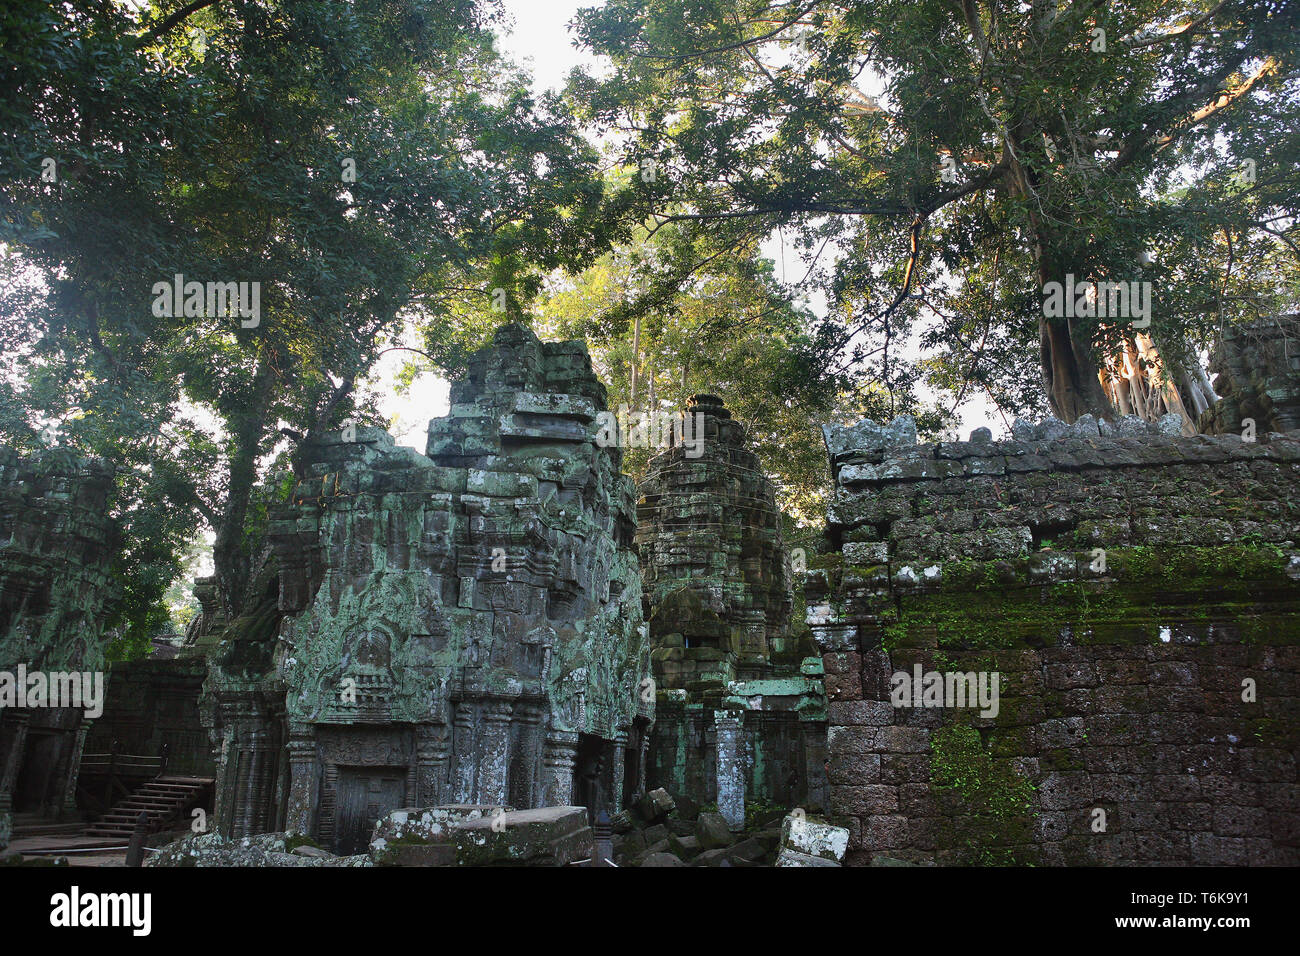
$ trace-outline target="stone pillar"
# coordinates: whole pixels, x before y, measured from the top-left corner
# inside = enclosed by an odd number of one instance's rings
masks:
[[[0,763],[0,796],[10,800],[23,761],[30,714],[20,711],[10,711],[3,716],[3,722],[0,726],[4,741],[3,759]]]
[[[290,788],[287,804],[286,829],[303,835],[316,836],[317,819],[318,767],[314,729],[309,725],[296,725],[291,730],[287,749],[290,771]]]
[[[601,810],[593,823],[594,839],[594,853],[587,866],[596,867],[614,867],[613,858],[612,828],[610,816],[606,811]]]
[[[11,838],[12,822],[12,793],[23,761],[28,725],[31,717],[26,713],[10,711],[8,713],[0,712],[0,788],[0,849],[7,846]]]
[[[578,734],[572,732],[552,731],[546,736],[543,760],[545,806],[567,806],[572,804],[573,796],[573,777],[577,754]]]
[[[505,806],[507,802],[507,782],[509,763],[510,728],[514,707],[513,701],[494,701],[485,706],[482,740],[482,758],[479,770],[479,803],[493,806]]]
[[[61,820],[77,817],[76,792],[79,775],[80,765],[85,743],[92,721],[81,719],[74,733],[69,749],[62,786],[62,800],[58,815]]]
[[[615,813],[623,809],[623,794],[625,782],[626,756],[628,737],[628,732],[626,728],[622,728],[614,732],[614,738],[611,773],[612,783],[612,791],[609,796],[610,812]]]
[[[283,737],[275,728],[259,730],[258,741],[259,760],[257,766],[256,799],[254,814],[254,832],[267,832],[283,829],[283,808],[276,802],[279,791],[281,756],[283,751]]]
[[[647,792],[647,776],[651,738],[652,725],[642,728],[639,740],[639,755],[637,765],[637,774],[636,795],[639,796]]]
[[[454,720],[453,750],[454,754],[454,777],[452,791],[452,802],[468,804],[477,802],[475,798],[476,760],[474,726],[474,708],[472,702],[465,700],[457,702]]]
[[[745,791],[744,752],[742,734],[743,714],[739,712],[715,711],[717,800],[719,811],[733,831],[743,829],[745,817]]]
[[[273,752],[273,777],[271,801],[272,812],[268,817],[268,831],[288,831],[288,810],[291,791],[291,766],[288,758],[289,748],[287,738],[278,753]]]
[[[541,757],[543,749],[542,732],[542,725],[545,715],[537,704],[516,704],[515,719],[520,726],[518,737],[519,755],[515,760],[532,769],[529,779],[520,783],[523,801],[518,808],[531,808],[544,805],[544,786],[541,779]]]
[[[274,800],[278,770],[278,754],[275,736],[266,726],[266,715],[256,712],[251,715],[245,711],[234,727],[226,754],[227,770],[225,776],[228,788],[225,818],[218,818],[222,832],[237,837],[263,832],[275,826],[277,815]]]
[[[214,791],[214,815],[216,831],[225,836],[230,836],[233,832],[232,812],[234,804],[232,796],[237,768],[237,752],[234,745],[234,728],[227,724],[222,731],[221,742],[216,754],[217,775]]]
[[[444,802],[443,797],[447,787],[449,748],[448,734],[446,724],[419,724],[416,729],[416,749],[417,773],[416,805],[422,807],[432,807]]]
[[[245,742],[238,747],[237,756],[240,765],[244,765],[246,758],[248,767],[243,775],[242,784],[236,797],[240,804],[237,816],[237,830],[233,835],[242,837],[257,833],[258,802],[261,771],[264,757],[262,739],[266,735],[259,727],[244,732]]]

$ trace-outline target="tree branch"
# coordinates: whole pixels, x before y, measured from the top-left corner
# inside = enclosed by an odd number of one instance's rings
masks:
[[[1276,70],[1278,61],[1269,56],[1254,73],[1234,89],[1222,91],[1214,100],[1189,114],[1175,124],[1174,130],[1152,141],[1149,136],[1140,138],[1124,147],[1109,167],[1109,172],[1114,172],[1128,165],[1141,156],[1145,146],[1152,145],[1152,153],[1167,147],[1193,127],[1216,113],[1229,107],[1249,92],[1260,79]]]
[[[821,1],[814,0],[799,8],[797,13],[790,19],[781,23],[774,29],[758,36],[706,50],[674,55],[632,52],[632,56],[640,58],[683,62],[690,59],[708,56],[747,47],[753,44],[762,42],[775,36],[797,23]]]
[[[1134,39],[1121,41],[1130,51],[1153,46],[1192,33],[1227,5],[1228,0],[1222,0],[1200,17],[1168,32],[1141,41]]]
[[[139,48],[151,44],[193,14],[207,7],[220,2],[220,0],[191,0],[193,1],[175,11],[136,39],[135,46]]]

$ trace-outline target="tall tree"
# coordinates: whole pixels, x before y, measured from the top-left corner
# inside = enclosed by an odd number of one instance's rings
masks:
[[[149,514],[173,530],[164,549],[172,566],[197,522],[214,530],[216,575],[228,610],[238,609],[250,574],[259,483],[297,441],[339,424],[355,409],[355,384],[406,322],[438,327],[456,297],[490,298],[497,287],[512,288],[512,273],[577,262],[602,234],[579,214],[601,194],[594,155],[556,101],[536,102],[494,48],[495,4],[473,0],[245,0],[127,5],[84,0],[54,4],[20,0],[3,14],[13,40],[0,47],[0,83],[4,87],[3,237],[16,252],[8,257],[3,344],[17,365],[8,387],[23,414],[4,418],[9,440],[29,443],[40,426],[56,421],[65,442],[124,466],[122,511]],[[158,290],[180,275],[185,283],[244,283],[257,292],[258,314],[219,314],[203,299],[170,309]],[[141,600],[156,610],[167,575],[158,575]]]
[[[1100,365],[1146,317],[1050,316],[1042,294],[1053,281],[1151,282],[1153,336],[1177,355],[1204,312],[1179,312],[1190,300],[1222,303],[1222,258],[1197,275],[1148,256],[1159,247],[1225,251],[1213,241],[1224,229],[1294,246],[1298,170],[1297,4],[1283,0],[1081,2],[986,0],[612,0],[579,16],[579,35],[590,48],[613,58],[616,69],[608,79],[576,75],[570,91],[592,117],[626,142],[629,161],[657,169],[655,178],[631,183],[622,201],[638,215],[706,230],[743,229],[764,236],[778,228],[811,253],[829,245],[840,257],[824,274],[831,308],[823,345],[890,387],[908,361],[907,339],[919,331],[931,382],[960,391],[974,385],[1012,408],[1032,404],[1022,369],[1036,351],[1042,394],[1061,418],[1114,414],[1097,376]],[[1222,185],[1248,166],[1256,177],[1253,206]],[[1262,277],[1246,290],[1247,298],[1268,298],[1272,277]]]

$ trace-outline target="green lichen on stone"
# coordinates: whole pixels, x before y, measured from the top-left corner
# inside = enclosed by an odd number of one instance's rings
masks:
[[[1287,575],[1289,556],[1279,548],[1252,544],[1204,548],[1125,548],[1106,551],[1106,572],[1092,575],[1085,570],[1065,579],[1037,579],[1031,574],[1029,560],[976,562],[963,560],[945,563],[940,585],[895,592],[896,605],[882,608],[883,644],[888,651],[909,648],[937,648],[963,651],[1034,647],[1057,643],[1093,644],[1156,643],[1167,639],[1171,625],[1204,626],[1212,620],[1232,620],[1246,642],[1267,637],[1271,642],[1296,643],[1300,638],[1297,614],[1256,614],[1262,593],[1290,594],[1294,605],[1295,581]],[[1091,557],[1086,552],[1078,556],[1079,567],[1086,570]]]
[[[451,415],[430,425],[429,457],[396,447],[385,433],[366,430],[349,443],[332,439],[297,494],[294,507],[279,519],[277,531],[289,554],[305,531],[336,555],[307,608],[285,626],[280,654],[291,720],[307,722],[351,722],[339,689],[347,679],[381,689],[390,721],[450,723],[449,694],[455,690],[501,700],[543,693],[551,702],[550,730],[611,736],[637,716],[639,683],[646,673],[648,650],[641,632],[639,577],[635,553],[611,533],[631,510],[631,485],[618,472],[612,449],[599,449],[592,438],[593,418],[604,401],[585,356],[568,344],[543,344],[525,330],[507,326],[494,347],[474,357],[466,380],[455,385]]]
[[[300,847],[305,846],[317,849],[323,849],[318,843],[311,838],[305,835],[296,833],[287,833],[285,837],[284,845],[284,852],[291,852]]]
[[[935,730],[930,736],[930,782],[939,800],[949,797],[955,814],[943,818],[940,836],[940,847],[957,851],[963,862],[980,865],[999,865],[1032,863],[1032,852],[1025,846],[1032,842],[1035,822],[1035,789],[1032,783],[1015,769],[1009,759],[996,758],[986,749],[977,730],[969,726],[952,725]]]
[[[528,328],[510,324],[497,330],[493,344],[469,357],[465,376],[452,384],[449,414],[430,423],[425,455],[397,444],[383,429],[352,426],[303,444],[289,498],[268,515],[269,555],[256,591],[266,597],[205,639],[211,658],[204,711],[210,735],[223,744],[219,827],[233,817],[274,817],[269,788],[252,795],[263,805],[246,811],[235,768],[269,740],[293,738],[294,762],[287,811],[291,826],[323,833],[330,787],[342,787],[326,766],[360,767],[355,776],[374,776],[377,767],[406,767],[405,783],[383,799],[413,806],[499,802],[508,795],[524,807],[569,801],[575,773],[571,768],[582,734],[599,739],[601,749],[619,754],[635,723],[653,720],[655,696],[647,692],[650,662],[633,534],[635,499],[633,483],[619,471],[619,449],[598,442],[596,420],[606,398],[581,342],[542,343]],[[621,780],[604,788],[617,795]]]
[[[651,658],[659,699],[652,740],[651,783],[703,801],[718,792],[726,773],[742,774],[745,801],[774,797],[824,801],[823,759],[806,754],[826,717],[825,682],[801,590],[792,594],[792,565],[786,553],[774,488],[746,441],[744,428],[713,395],[692,396],[684,412],[703,439],[697,459],[679,442],[652,459],[639,490],[637,534],[647,618],[654,647]],[[802,582],[840,573],[840,555],[811,555]],[[736,733],[715,733],[714,718],[718,713],[742,718]],[[734,802],[719,796],[734,826],[743,813]],[[743,788],[728,778],[729,793],[738,794]],[[724,747],[740,747],[737,753],[721,754]]]

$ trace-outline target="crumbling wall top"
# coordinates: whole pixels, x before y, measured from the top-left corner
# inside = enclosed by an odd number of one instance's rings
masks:
[[[1070,426],[1051,419],[1038,424],[1016,423],[1011,439],[992,441],[987,429],[978,430],[965,442],[915,443],[915,428],[907,418],[883,427],[867,421],[848,428],[830,425],[825,432],[835,486],[828,508],[828,526],[833,539],[844,542],[845,558],[860,564],[1021,557],[1046,548],[1087,548],[1146,545],[1214,546],[1245,539],[1284,544],[1300,540],[1300,509],[1295,492],[1300,482],[1300,433],[1264,433],[1252,442],[1237,436],[1171,435],[1173,423],[1152,427],[1135,418],[1112,423],[1083,419]]]
[[[48,449],[34,456],[23,456],[8,448],[0,448],[0,669],[10,669],[19,663],[50,669],[97,669],[103,663],[105,610],[117,599],[121,589],[111,571],[116,528],[108,506],[113,484],[113,469],[101,460],[80,458],[68,449]]]

